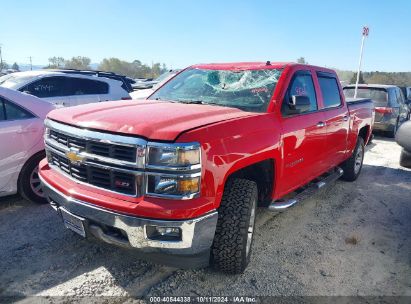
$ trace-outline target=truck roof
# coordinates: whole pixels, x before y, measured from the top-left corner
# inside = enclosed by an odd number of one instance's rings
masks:
[[[244,70],[267,69],[281,69],[287,66],[291,67],[292,66],[297,66],[313,68],[334,73],[334,71],[330,69],[325,68],[316,66],[291,62],[272,62],[269,61],[265,62],[244,62],[222,63],[218,63],[200,64],[192,65],[191,68],[209,69],[222,70]]]

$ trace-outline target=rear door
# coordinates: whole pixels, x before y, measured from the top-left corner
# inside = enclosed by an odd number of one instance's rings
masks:
[[[407,120],[408,118],[408,114],[409,110],[407,105],[406,105],[404,96],[400,88],[397,87],[396,89],[397,95],[397,101],[399,105],[399,122],[401,123]]]
[[[347,141],[349,129],[349,113],[346,105],[344,104],[341,90],[335,75],[331,73],[316,72],[321,95],[321,109],[324,114],[324,118],[326,125],[326,152],[325,158],[327,170],[337,165],[345,159],[347,147]]]
[[[282,173],[279,182],[279,190],[282,195],[291,191],[301,186],[321,174],[324,168],[323,155],[324,155],[326,136],[326,130],[324,122],[324,113],[318,110],[317,96],[314,84],[312,72],[309,70],[300,70],[295,72],[290,82],[281,107],[282,134],[282,148],[283,156]],[[290,112],[288,104],[293,95],[301,95],[308,96],[310,101],[310,109],[304,112],[296,114]]]
[[[400,122],[401,107],[399,101],[399,96],[395,87],[391,87],[393,88],[389,88],[388,93],[389,91],[389,106],[391,109],[390,113],[382,113],[382,117],[381,120],[383,118],[385,114],[390,115],[391,122],[394,126],[397,122],[397,118]],[[381,110],[377,109],[376,108],[376,112],[379,112]]]
[[[108,85],[106,82],[83,78],[71,77],[69,78],[70,88],[70,93],[73,105],[78,105],[97,102],[106,100],[100,96],[108,93]]]

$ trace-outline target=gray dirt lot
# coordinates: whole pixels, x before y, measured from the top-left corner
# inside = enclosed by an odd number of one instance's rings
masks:
[[[134,253],[95,241],[85,240],[64,228],[60,220],[48,205],[33,205],[17,197],[0,199],[0,296],[17,295],[81,295],[128,296],[189,295],[193,296],[228,295],[260,296],[271,295],[411,295],[411,171],[398,166],[400,148],[391,139],[377,138],[368,148],[362,174],[357,182],[351,183],[340,181],[312,198],[280,215],[275,216],[265,210],[259,210],[256,233],[251,262],[244,274],[233,276],[221,274],[210,269],[196,270],[178,270],[142,261]]]

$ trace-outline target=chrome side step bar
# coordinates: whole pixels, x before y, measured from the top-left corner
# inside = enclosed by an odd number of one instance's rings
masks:
[[[335,181],[341,177],[344,173],[341,168],[337,167],[325,175],[319,180],[310,184],[304,189],[292,198],[288,200],[282,201],[284,200],[273,201],[268,207],[269,210],[275,212],[280,212],[295,205],[300,202],[306,199],[314,194],[324,187]]]

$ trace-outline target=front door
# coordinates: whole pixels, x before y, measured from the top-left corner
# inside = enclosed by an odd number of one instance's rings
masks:
[[[317,98],[312,75],[310,71],[297,71],[293,76],[282,104],[282,144],[283,162],[279,182],[279,197],[303,185],[318,176],[324,169],[325,164],[323,160],[325,152],[326,130],[324,119],[324,114],[318,110]],[[297,113],[289,109],[289,103],[293,95],[299,96],[303,95],[309,97],[310,103],[310,108],[304,111]]]
[[[69,87],[68,77],[62,76],[46,76],[27,85],[20,89],[20,91],[30,94],[54,104],[64,106],[71,106],[72,104],[70,96]]]
[[[32,114],[11,102],[0,97],[0,143],[1,147],[0,152],[0,192],[9,190],[8,185],[11,179],[18,174],[22,165],[27,157],[28,152],[34,145],[39,137],[37,133],[42,132],[41,124],[39,124],[39,120]]]

